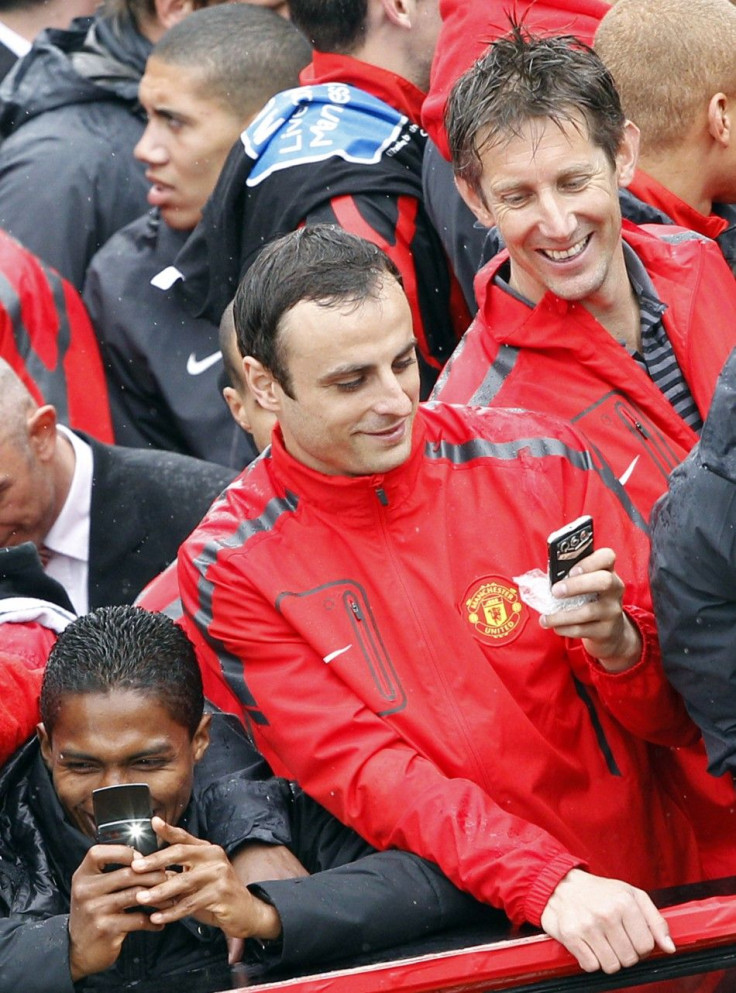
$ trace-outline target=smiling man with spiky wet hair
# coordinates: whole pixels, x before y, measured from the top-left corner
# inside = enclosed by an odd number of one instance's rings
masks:
[[[695,444],[719,371],[736,340],[733,322],[736,294],[728,269],[716,247],[702,236],[669,225],[637,227],[621,219],[618,191],[632,180],[636,166],[639,134],[636,126],[625,118],[612,77],[598,55],[573,37],[535,37],[519,26],[490,46],[484,55],[454,86],[448,107],[447,128],[457,186],[468,205],[504,250],[489,262],[475,281],[479,314],[445,369],[434,395],[442,400],[507,407],[518,406],[556,414],[576,423],[605,455],[645,518],[665,486],[668,473]]]

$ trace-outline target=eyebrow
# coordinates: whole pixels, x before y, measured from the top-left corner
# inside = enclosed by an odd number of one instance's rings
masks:
[[[173,751],[170,742],[156,743],[151,747],[124,757],[125,762],[134,761],[141,758],[148,758],[169,753]],[[88,753],[71,748],[63,750],[60,754],[60,759],[63,761],[68,759],[83,760],[98,762],[103,761],[99,755]]]
[[[165,106],[152,105],[150,109],[145,111],[149,116],[154,115],[169,120],[185,121],[189,119],[187,115],[181,112],[170,109]]]
[[[523,190],[528,188],[533,184],[514,179],[500,181],[496,184],[491,184],[491,191],[495,194],[501,194],[513,191]],[[555,178],[556,181],[563,180],[572,176],[587,173],[593,170],[593,164],[589,163],[574,163],[567,166],[558,173]]]
[[[333,380],[344,376],[367,372],[375,368],[375,364],[347,364],[345,365],[336,367],[325,374],[317,381],[325,385]],[[392,362],[396,362],[405,356],[410,352],[416,349],[418,342],[416,338],[414,338],[396,354]]]

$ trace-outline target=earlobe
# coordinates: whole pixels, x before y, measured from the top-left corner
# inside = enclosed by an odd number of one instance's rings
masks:
[[[728,147],[730,143],[730,115],[728,109],[728,97],[720,91],[711,97],[708,107],[708,130],[711,136],[716,142],[724,147]]]
[[[627,120],[624,126],[624,134],[616,156],[616,170],[618,187],[627,187],[633,180],[638,160],[640,137],[639,128],[632,122]]]
[[[236,389],[232,387],[225,387],[223,390],[223,396],[233,418],[240,428],[246,432],[251,433],[251,428],[245,404]]]
[[[495,225],[495,218],[492,212],[488,207],[480,192],[471,186],[468,181],[461,177],[455,176],[455,185],[461,197],[480,223],[489,229]]]

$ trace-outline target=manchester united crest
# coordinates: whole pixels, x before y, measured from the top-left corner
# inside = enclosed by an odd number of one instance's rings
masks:
[[[472,583],[465,594],[463,606],[465,615],[477,638],[485,643],[495,645],[507,643],[515,639],[523,628],[527,613],[521,600],[516,586],[499,577],[485,577]]]

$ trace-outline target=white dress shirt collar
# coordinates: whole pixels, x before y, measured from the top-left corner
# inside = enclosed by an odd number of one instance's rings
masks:
[[[89,445],[61,424],[56,428],[71,444],[74,450],[75,466],[69,491],[60,513],[46,536],[44,543],[52,554],[45,571],[49,575],[63,584],[78,614],[88,610],[88,576],[91,496],[93,469],[92,451]]]

